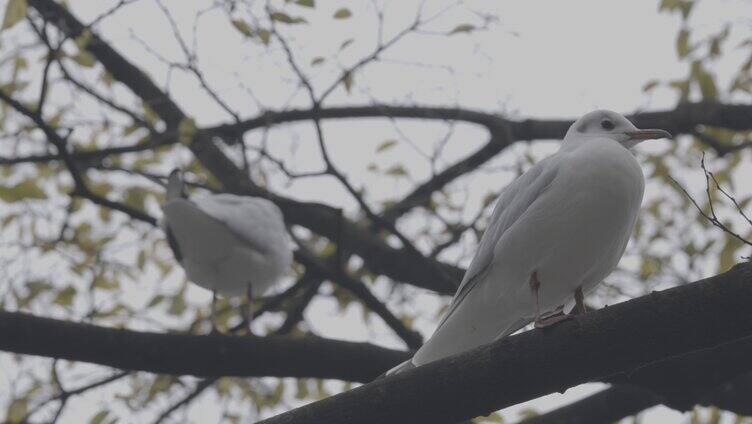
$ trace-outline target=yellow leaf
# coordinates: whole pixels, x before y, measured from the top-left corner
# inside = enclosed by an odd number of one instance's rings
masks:
[[[4,30],[13,26],[25,18],[27,13],[27,0],[9,0],[8,4],[7,4],[3,21],[0,30]]]

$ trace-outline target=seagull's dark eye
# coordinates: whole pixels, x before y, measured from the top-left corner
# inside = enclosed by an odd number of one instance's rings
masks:
[[[615,127],[614,123],[610,120],[606,119],[604,119],[600,124],[602,128],[609,131],[614,129]]]

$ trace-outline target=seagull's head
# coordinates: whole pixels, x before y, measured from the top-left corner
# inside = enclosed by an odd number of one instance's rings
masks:
[[[171,172],[168,177],[166,188],[166,194],[167,200],[170,200],[178,198],[186,198],[187,194],[185,191],[185,185],[183,180],[182,171],[178,168],[174,168]]]
[[[564,139],[565,143],[569,140],[580,139],[588,137],[608,138],[616,141],[626,148],[630,149],[642,141],[650,139],[671,138],[671,134],[666,131],[659,129],[639,129],[626,118],[618,113],[607,110],[596,110],[583,116],[574,123],[569,129]]]

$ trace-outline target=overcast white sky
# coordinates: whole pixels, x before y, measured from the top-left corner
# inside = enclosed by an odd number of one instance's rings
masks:
[[[573,118],[599,107],[625,112],[670,108],[676,103],[675,93],[661,86],[648,95],[641,89],[650,79],[667,80],[683,77],[688,68],[677,60],[673,43],[681,21],[677,15],[657,14],[658,0],[609,1],[597,0],[554,1],[530,0],[498,2],[469,1],[470,8],[495,14],[500,20],[487,31],[449,37],[426,34],[409,36],[382,56],[384,60],[357,73],[352,94],[340,89],[328,100],[328,105],[380,102],[449,105],[502,112],[512,117]],[[246,42],[228,23],[224,13],[212,12],[201,17],[198,27],[198,57],[209,83],[243,116],[252,116],[261,109],[308,105],[305,93],[298,89],[278,47],[266,51],[256,44]],[[161,86],[168,82],[171,95],[204,126],[232,120],[208,99],[192,79],[176,71],[169,75],[165,66],[138,41],[145,40],[150,48],[170,59],[183,60],[165,18],[149,0],[127,6],[97,27],[106,40],[148,72]],[[394,181],[374,178],[365,171],[374,160],[383,168],[402,160],[411,164],[410,176],[417,181],[429,177],[430,167],[419,159],[416,150],[429,151],[447,126],[400,121],[400,129],[417,143],[415,149],[406,145],[376,159],[371,153],[379,143],[395,136],[394,126],[379,119],[325,124],[325,131],[335,161],[359,185],[367,185],[371,201],[393,198],[409,188]],[[319,1],[315,12],[300,11],[312,24],[288,32],[302,65],[319,87],[325,87],[337,76],[337,67],[330,59],[348,37],[357,40],[339,55],[343,63],[351,63],[372,48],[376,22],[369,2]],[[306,316],[320,335],[358,340],[369,340],[395,347],[401,344],[379,323],[369,330],[362,324],[359,311],[351,308],[344,317],[335,313],[331,301],[318,301],[310,307]],[[269,132],[273,152],[299,170],[319,169],[320,161],[307,123]],[[699,1],[691,26],[700,32],[717,31],[723,23],[749,12],[749,0]],[[333,192],[316,180],[305,180],[281,189],[295,197],[355,207],[344,192]],[[469,153],[486,140],[483,130],[459,124],[445,151],[443,163],[449,163]],[[604,387],[594,384],[575,388],[562,395],[553,395],[503,411],[505,418],[513,422],[519,410],[529,407],[544,411]],[[409,23],[417,8],[418,1],[392,1],[385,6],[386,39]],[[510,180],[508,174],[490,171],[467,179],[468,202],[477,204],[489,188],[499,189]],[[190,39],[196,10],[205,8],[210,3],[166,0],[185,35]],[[450,10],[430,27],[434,31],[446,31],[463,22],[480,23],[479,18],[462,7]],[[87,22],[114,2],[70,0],[72,10]],[[216,420],[211,396],[204,396],[189,409],[188,416],[195,423]],[[77,422],[92,412],[89,402],[102,402],[94,396],[73,401],[66,412],[64,422]],[[660,407],[649,410],[643,422],[681,423],[689,419],[685,415]],[[731,52],[716,67],[721,84],[726,85],[741,58]],[[332,11],[346,5],[353,11],[352,19],[331,23]],[[431,296],[417,294],[416,306],[425,311],[436,307],[438,300]],[[427,317],[417,324],[427,337],[436,323]],[[427,1],[428,15],[449,3],[442,1]],[[317,55],[329,59],[322,67],[307,66]],[[240,86],[240,82],[252,88],[258,104]],[[177,155],[167,167],[186,164]],[[195,298],[205,302],[209,295],[198,290]],[[512,158],[494,160],[497,165]]]

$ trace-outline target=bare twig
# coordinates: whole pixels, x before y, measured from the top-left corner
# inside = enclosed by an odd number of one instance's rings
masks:
[[[710,214],[706,213],[699,205],[696,201],[681,184],[670,175],[668,177],[685,195],[691,202],[700,214],[713,225],[746,245],[752,246],[752,242],[746,239],[732,230],[717,217],[710,192],[710,181],[711,177],[715,182],[715,178],[706,168],[703,155],[701,162],[701,167],[703,170],[706,181],[706,193],[708,198]],[[746,216],[742,213],[745,218],[749,221]],[[738,205],[737,203],[737,208],[741,209]]]

